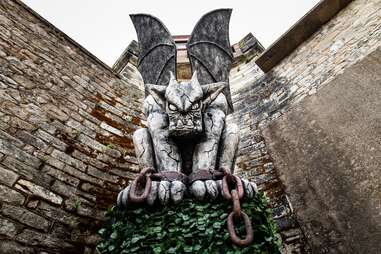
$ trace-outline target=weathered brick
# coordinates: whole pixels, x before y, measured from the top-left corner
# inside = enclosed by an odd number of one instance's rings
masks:
[[[66,249],[68,253],[72,253],[69,251],[73,251],[73,253],[78,253],[75,251],[75,247],[72,244],[68,243],[57,237],[49,234],[43,234],[29,229],[25,229],[21,233],[17,235],[15,239],[20,242],[32,246],[41,246],[46,247],[52,250],[57,249]]]
[[[18,84],[26,88],[27,89],[31,89],[36,87],[36,83],[35,83],[24,76],[22,75],[14,75],[13,78]]]
[[[3,236],[9,237],[12,238],[17,234],[17,229],[15,223],[3,217],[0,217],[0,237]]]
[[[79,179],[78,179],[67,174],[50,166],[46,165],[42,168],[41,172],[44,174],[46,173],[47,174],[59,180],[69,184],[75,187],[78,186],[79,182],[80,182]]]
[[[12,144],[4,140],[1,140],[0,138],[0,152],[7,155],[13,156],[24,163],[31,166],[35,167],[39,167],[41,163],[40,160],[25,152],[18,148]]]
[[[71,155],[77,159],[78,159],[87,164],[89,164],[95,167],[100,168],[106,168],[107,166],[108,165],[98,160],[83,153],[78,151],[79,150],[75,150]]]
[[[35,184],[31,182],[21,179],[16,183],[15,188],[16,188],[28,194],[32,194],[42,198],[55,204],[61,204],[63,200],[62,197],[61,197],[46,189],[41,186]]]
[[[66,122],[66,126],[67,125],[75,129],[80,132],[85,134],[93,138],[95,138],[96,133],[95,132],[95,131],[90,129],[83,125],[79,122],[72,119],[70,119]]]
[[[131,170],[124,170],[116,168],[112,168],[110,171],[110,173],[112,173],[116,175],[120,176],[127,179],[134,179],[136,177],[136,173],[130,171],[133,171]]]
[[[107,172],[102,171],[91,166],[88,166],[87,173],[91,175],[101,179],[107,181],[114,183],[117,183],[119,179],[119,177],[115,175],[113,175]]]
[[[100,126],[102,128],[110,132],[119,136],[123,136],[123,132],[120,130],[109,125],[104,122],[102,122]]]
[[[96,197],[77,189],[77,188],[74,187],[66,184],[60,181],[55,181],[52,186],[52,190],[62,195],[62,196],[69,197],[79,195],[84,196],[82,197],[86,198],[91,201],[95,201]]]
[[[47,132],[43,130],[39,129],[35,132],[36,137],[37,137],[43,140],[47,143],[52,145],[58,149],[62,151],[65,151],[67,147],[67,144],[66,144],[57,138],[51,135]]]
[[[80,205],[77,209],[76,211],[79,215],[96,219],[97,220],[104,220],[105,218],[104,216],[104,212],[97,210],[92,207],[85,205]]]
[[[14,145],[15,146],[20,147],[24,145],[24,143],[20,140],[5,132],[0,130],[0,139],[1,139],[10,143]]]
[[[91,176],[77,169],[70,166],[66,165],[62,170],[67,173],[76,177],[84,181],[86,181],[99,185],[103,185],[103,183],[101,180]]]
[[[65,167],[65,163],[55,158],[48,155],[44,155],[44,157],[43,157],[45,161],[45,163],[57,168],[61,170]]]
[[[63,122],[69,119],[69,116],[66,114],[56,106],[51,104],[47,104],[43,106],[42,109],[46,111],[46,112],[50,117],[55,118]]]
[[[0,201],[10,203],[10,204],[21,205],[24,203],[25,199],[25,197],[20,193],[6,186],[2,185],[0,185]]]
[[[29,166],[18,160],[12,157],[8,156],[2,161],[2,164],[8,168],[13,170],[19,174],[21,176],[29,180],[33,180],[38,181],[45,186],[46,185],[48,185],[51,180],[51,176],[42,175],[38,168]]]
[[[0,166],[0,175],[1,175],[0,179],[0,183],[7,184],[5,185],[11,186],[16,182],[19,176],[19,175],[12,171],[4,168],[5,167]]]
[[[49,227],[49,221],[42,217],[24,208],[5,204],[2,208],[1,210],[4,215],[13,219],[19,222],[34,228],[42,230],[47,231]]]
[[[63,196],[68,197],[76,194],[77,190],[78,189],[74,187],[63,183],[64,182],[58,181],[56,179],[52,185],[51,189],[57,193],[61,194]]]
[[[80,134],[78,138],[79,141],[84,144],[96,150],[106,154],[115,158],[119,158],[121,155],[122,154],[118,151],[114,149],[109,148],[95,140],[85,135],[81,134]]]
[[[85,171],[87,166],[82,162],[63,152],[58,150],[54,150],[51,155],[53,157],[65,163],[78,169],[82,171]]]
[[[79,218],[70,213],[66,212],[60,208],[58,208],[49,204],[45,202],[40,202],[40,203],[37,208],[37,211],[41,214],[53,220],[58,221],[66,225],[70,226],[75,227],[79,221]]]
[[[37,127],[34,125],[15,116],[11,116],[13,117],[10,117],[9,123],[12,128],[25,130],[28,131],[32,131],[36,129]]]
[[[85,135],[81,134],[80,134],[78,138],[79,141],[85,145],[86,145],[100,152],[103,152],[106,148],[105,146],[91,138]]]
[[[30,247],[23,246],[23,245],[11,240],[2,239],[4,240],[0,241],[0,249],[2,254],[32,254],[36,253],[34,249]]]
[[[16,137],[23,141],[24,142],[33,146],[39,149],[45,149],[47,148],[47,144],[45,143],[40,139],[25,131],[20,131],[16,133]]]

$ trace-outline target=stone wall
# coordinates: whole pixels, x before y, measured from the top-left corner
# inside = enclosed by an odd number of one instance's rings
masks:
[[[299,221],[311,244],[314,253],[378,253],[381,249],[381,179],[380,175],[381,151],[381,47],[361,61],[350,67],[336,77],[314,95],[304,100],[297,106],[282,116],[263,128],[265,139],[273,156],[279,173],[289,195]]]
[[[295,218],[292,208],[281,181],[274,166],[273,160],[268,151],[263,136],[258,126],[259,120],[256,118],[263,108],[257,108],[261,100],[261,97],[255,97],[259,89],[249,92],[245,89],[263,77],[263,73],[255,63],[256,56],[262,51],[256,53],[248,52],[251,57],[241,56],[239,61],[231,71],[230,76],[230,80],[232,96],[235,112],[228,117],[228,121],[232,121],[239,124],[241,137],[236,166],[236,173],[246,178],[254,180],[257,184],[259,189],[265,192],[270,199],[270,204],[273,211],[273,215],[283,242],[283,253],[304,253],[308,252],[308,246],[305,246],[305,242],[303,234]],[[246,100],[240,100],[243,96]]]
[[[6,0],[0,2],[0,214],[0,253],[89,253],[98,239],[96,232],[103,218],[103,212],[114,203],[117,193],[133,175],[137,167],[130,134],[142,124],[141,101],[144,95],[136,82],[138,76],[132,67],[129,71],[130,81],[122,81],[110,69],[81,47],[51,25],[40,18],[18,1]]]
[[[287,149],[289,158],[297,157],[295,143],[302,144],[303,137],[298,137],[296,131],[284,141],[280,133],[275,137],[271,137],[271,132],[267,131],[267,126],[289,112],[307,98],[320,93],[319,89],[330,84],[333,79],[374,51],[381,45],[381,5],[379,0],[366,1],[358,0],[351,3],[301,45],[268,73],[263,73],[252,61],[233,69],[232,88],[233,99],[236,111],[232,117],[233,120],[238,121],[241,127],[241,146],[240,155],[238,159],[239,173],[255,180],[268,193],[271,198],[274,209],[274,215],[277,220],[285,246],[284,253],[290,253],[297,251],[319,253],[350,253],[334,247],[335,241],[331,245],[327,244],[335,237],[319,227],[306,223],[307,218],[298,217],[306,206],[301,206],[296,200],[302,193],[295,191],[295,185],[307,180],[302,177],[296,177],[298,171],[289,174],[283,162],[279,161],[279,153]],[[314,214],[322,216],[327,212],[327,208],[321,208]],[[335,193],[325,193],[330,200],[335,201]],[[316,179],[315,186],[322,184],[330,185]],[[327,248],[322,248],[323,239],[329,239],[325,242]],[[309,195],[306,199],[315,199],[315,195]],[[265,140],[263,134],[264,129],[268,133]],[[368,113],[375,117],[376,111]],[[366,101],[367,97],[363,94],[362,100]],[[351,114],[356,114],[357,110],[353,110]],[[287,164],[291,168],[297,165]],[[297,220],[293,214],[295,208]],[[311,176],[308,181],[315,181]],[[270,149],[266,143],[271,143]],[[278,216],[276,211],[282,211]],[[350,199],[346,202],[355,202]],[[340,97],[340,92],[335,95]],[[299,188],[300,192],[306,191]],[[281,172],[281,178],[277,177]],[[298,223],[303,230],[301,232]],[[339,122],[336,127],[340,128]],[[282,148],[278,147],[281,142]],[[318,238],[320,242],[314,241]]]

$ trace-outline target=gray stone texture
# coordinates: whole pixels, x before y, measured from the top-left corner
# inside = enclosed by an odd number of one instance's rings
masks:
[[[2,214],[15,220],[23,224],[25,224],[31,227],[45,231],[48,231],[49,225],[49,221],[42,217],[34,213],[29,211],[26,209],[11,205],[3,205],[2,209],[1,210]]]
[[[348,68],[341,74],[337,76],[314,95],[305,100],[284,115],[263,128],[264,134],[282,181],[290,198],[301,226],[308,238],[314,253],[378,253],[381,248],[381,187],[380,167],[381,162],[381,47],[359,62]]]

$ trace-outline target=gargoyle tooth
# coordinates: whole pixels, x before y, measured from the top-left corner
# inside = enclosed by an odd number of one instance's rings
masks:
[[[189,126],[193,126],[193,123],[191,119],[188,119],[187,124]]]

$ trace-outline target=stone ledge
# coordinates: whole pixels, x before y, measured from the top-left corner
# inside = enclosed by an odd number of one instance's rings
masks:
[[[264,72],[268,72],[279,63],[312,35],[316,31],[333,17],[341,10],[349,4],[353,0],[323,0],[314,7],[295,24],[275,42],[268,48],[262,54],[256,61],[256,63]]]

